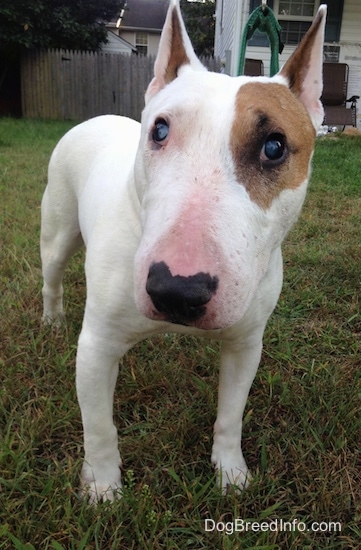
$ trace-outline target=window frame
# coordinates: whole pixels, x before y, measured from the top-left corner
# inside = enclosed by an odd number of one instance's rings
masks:
[[[314,0],[313,14],[309,16],[288,15],[286,14],[284,15],[279,13],[279,9],[280,3],[288,0],[274,0],[274,5],[273,10],[276,18],[280,21],[284,21],[307,22],[312,22],[316,14],[320,4],[320,0]],[[299,2],[303,2],[303,0],[298,0]],[[292,2],[292,0],[289,1]]]
[[[147,55],[149,50],[149,38],[148,33],[147,33],[143,31],[140,31],[135,33],[135,46],[140,54],[143,55]],[[147,51],[139,51],[138,49],[139,47],[146,50]]]

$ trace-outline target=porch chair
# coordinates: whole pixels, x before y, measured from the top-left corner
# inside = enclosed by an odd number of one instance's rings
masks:
[[[263,76],[264,74],[264,67],[263,62],[262,60],[246,58],[245,61],[244,69],[244,73],[242,74],[249,76]]]
[[[329,126],[345,126],[350,125],[356,127],[356,118],[357,100],[360,97],[355,95],[347,99],[347,91],[349,68],[347,64],[343,63],[330,63],[323,63],[323,92],[321,98],[324,107],[325,115],[323,124]],[[347,103],[352,104],[348,108]]]

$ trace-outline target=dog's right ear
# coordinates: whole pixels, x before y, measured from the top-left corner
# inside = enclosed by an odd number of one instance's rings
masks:
[[[162,32],[159,48],[154,67],[154,77],[149,85],[145,95],[145,101],[146,103],[163,88],[177,77],[178,73],[182,66],[189,65],[196,70],[206,70],[195,54],[184,24],[180,9],[178,0],[170,0],[170,4]]]
[[[297,96],[308,112],[315,128],[317,130],[324,118],[324,112],[320,97],[322,93],[323,79],[323,49],[324,33],[327,10],[327,5],[321,5],[311,26],[296,49],[282,68],[279,74],[285,77],[292,92]]]

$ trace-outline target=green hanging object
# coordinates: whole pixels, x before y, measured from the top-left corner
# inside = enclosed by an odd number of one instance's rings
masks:
[[[245,57],[247,42],[253,35],[257,29],[261,32],[267,34],[270,44],[271,51],[270,72],[271,77],[275,75],[279,70],[279,64],[278,55],[282,53],[284,45],[281,41],[281,28],[272,10],[264,2],[262,5],[255,9],[250,15],[243,32],[239,60],[238,75],[244,74]]]

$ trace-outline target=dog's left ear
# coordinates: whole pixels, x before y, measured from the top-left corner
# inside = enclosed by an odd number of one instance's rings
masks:
[[[154,67],[154,77],[149,85],[145,95],[145,101],[146,103],[163,88],[177,77],[181,67],[185,65],[189,65],[196,70],[206,70],[195,54],[184,24],[181,13],[178,0],[170,0],[170,4],[162,32],[159,48]]]
[[[324,116],[324,111],[320,98],[322,93],[323,79],[323,50],[324,32],[327,9],[327,5],[320,5],[313,23],[299,45],[278,74],[285,77],[292,92],[297,96],[308,112],[316,131],[322,123]]]

